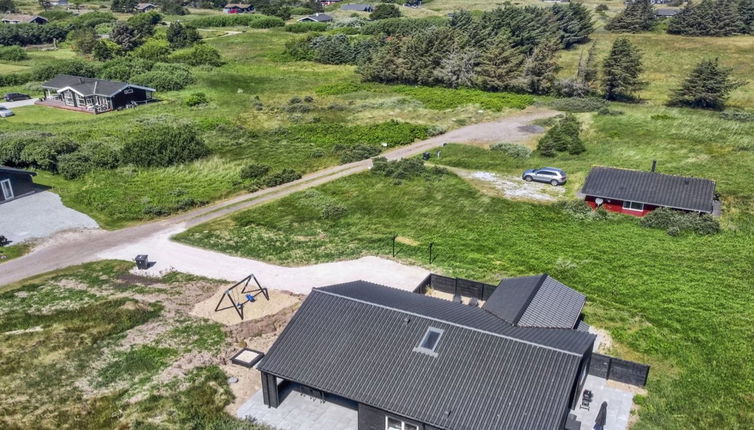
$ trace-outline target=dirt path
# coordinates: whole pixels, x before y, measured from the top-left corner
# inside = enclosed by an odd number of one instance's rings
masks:
[[[229,280],[240,279],[253,272],[267,283],[279,278],[270,288],[287,285],[290,291],[315,287],[318,282],[305,282],[308,287],[290,283],[292,279],[306,279],[312,270],[313,280],[331,283],[362,279],[394,285],[405,276],[410,283],[414,277],[426,272],[380,258],[368,257],[353,261],[311,266],[307,268],[287,268],[191,247],[170,241],[169,237],[193,226],[248,208],[266,203],[305,189],[368,170],[371,166],[371,159],[332,167],[305,175],[302,179],[276,187],[242,195],[169,218],[115,231],[100,230],[63,233],[50,239],[25,256],[0,264],[0,286],[19,281],[32,276],[78,264],[108,258],[131,259],[141,252],[161,258],[154,270],[166,270],[171,267],[194,274]],[[471,143],[516,142],[528,138],[532,133],[527,126],[533,121],[555,115],[554,110],[528,109],[497,121],[472,125],[454,130],[445,134],[388,151],[383,155],[392,160],[413,156],[429,150],[445,143]],[[400,267],[406,267],[406,272],[401,271]]]

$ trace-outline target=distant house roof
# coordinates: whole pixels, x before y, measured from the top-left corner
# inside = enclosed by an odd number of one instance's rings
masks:
[[[522,327],[565,328],[573,329],[577,324],[586,299],[584,295],[568,287],[546,274],[532,276],[504,279],[484,304],[483,309],[509,323]]]
[[[37,15],[15,14],[4,14],[0,21],[7,23],[30,23],[34,22],[41,23],[45,23],[49,21],[45,18]]]
[[[228,9],[231,8],[237,8],[246,9],[251,7],[251,5],[249,4],[235,3],[225,4],[224,8]]]
[[[129,87],[143,89],[147,91],[155,92],[155,89],[123,82],[69,75],[57,75],[56,77],[42,84],[43,88],[61,91],[68,88],[82,96],[98,95],[107,97],[111,97],[123,90]]]
[[[569,409],[569,399],[583,355],[591,349],[596,336],[575,330],[525,328],[513,327],[482,309],[361,281],[313,290],[258,367],[262,371],[437,427],[461,430],[496,429],[539,430],[559,429]],[[417,348],[430,327],[442,332],[432,355]]]
[[[641,171],[604,167],[593,167],[589,174],[582,189],[582,193],[589,196],[635,202],[684,210],[712,213],[715,188],[715,182],[707,179],[677,176],[646,171]]]
[[[659,8],[655,10],[655,16],[660,17],[671,17],[677,15],[680,11],[679,9],[663,8]]]
[[[155,8],[158,6],[157,5],[150,3],[137,3],[136,7],[134,8],[137,10],[144,10],[150,8]]]
[[[36,176],[36,172],[21,169],[4,166],[0,165],[0,172],[10,173],[14,173],[27,174],[32,176]]]
[[[352,11],[369,12],[373,10],[373,9],[372,5],[368,4],[346,4],[341,7],[341,10]]]
[[[312,15],[299,19],[298,21],[302,22],[306,21],[317,22],[328,22],[333,20],[332,16],[322,13],[318,13],[313,15]]]

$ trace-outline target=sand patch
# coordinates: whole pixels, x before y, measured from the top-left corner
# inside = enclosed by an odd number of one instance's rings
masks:
[[[419,244],[420,243],[408,237],[401,236],[397,236],[395,240],[396,240],[396,242],[410,246],[418,246]]]
[[[453,294],[439,291],[433,289],[429,289],[425,295],[449,301],[453,301]],[[471,299],[472,298],[461,296],[462,304],[468,305]],[[481,300],[477,300],[480,308],[485,302]]]
[[[243,304],[243,321],[255,320],[266,316],[273,315],[288,307],[298,303],[300,299],[289,293],[277,290],[269,290],[269,300],[265,299],[264,295],[260,294],[256,295],[256,301]],[[227,325],[234,325],[242,322],[238,314],[232,307],[230,301],[226,298],[223,302],[222,308],[230,307],[221,311],[214,311],[217,305],[227,287],[223,286],[211,297],[196,304],[190,312],[191,315],[212,320]],[[246,300],[245,296],[241,294],[239,289],[238,294],[233,291],[233,297],[237,302]]]
[[[588,332],[597,336],[594,344],[593,351],[602,354],[609,354],[610,350],[611,350],[613,345],[613,341],[611,336],[607,330],[597,328],[591,325]]]

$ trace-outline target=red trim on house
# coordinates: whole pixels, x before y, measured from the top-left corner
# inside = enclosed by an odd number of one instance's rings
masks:
[[[640,217],[644,217],[650,212],[658,208],[658,206],[645,204],[642,211],[626,209],[623,206],[624,201],[613,199],[604,199],[601,207],[608,211],[615,212]],[[587,205],[589,205],[592,209],[596,209],[597,205],[595,201],[597,197],[593,196],[586,196],[585,200]]]

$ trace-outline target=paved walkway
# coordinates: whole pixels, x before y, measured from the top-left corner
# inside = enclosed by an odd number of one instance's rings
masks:
[[[287,184],[242,195],[169,218],[114,231],[88,231],[58,235],[52,238],[25,256],[1,264],[0,269],[0,286],[16,282],[35,275],[104,258],[132,258],[139,253],[146,253],[160,258],[159,263],[192,273],[215,277],[218,272],[214,267],[219,264],[223,269],[230,271],[233,264],[240,264],[242,268],[236,270],[245,276],[257,269],[257,276],[264,277],[268,275],[258,270],[262,263],[246,259],[237,260],[219,253],[174,244],[168,240],[169,236],[196,225],[248,208],[264,204],[291,194],[354,174],[366,171],[371,167],[371,160],[363,160],[353,163],[332,167],[308,174],[301,179]],[[392,160],[415,156],[445,143],[497,142],[501,141],[514,142],[530,136],[532,132],[526,126],[535,120],[552,116],[557,112],[534,109],[520,112],[497,121],[468,126],[422,141],[390,150],[382,155]],[[345,271],[348,265],[340,265],[334,268],[351,277],[343,276],[337,278],[346,280],[363,279],[369,280],[369,274],[384,271],[389,278],[395,267],[356,265],[352,273]],[[241,279],[234,275],[218,276],[223,279]],[[373,281],[395,285],[380,278]],[[275,279],[273,272],[268,279]],[[217,260],[226,257],[230,260]]]
[[[585,390],[591,390],[593,394],[593,400],[590,405],[589,409],[582,409],[578,405],[573,412],[581,423],[581,429],[592,429],[596,421],[596,417],[604,400],[608,403],[607,410],[607,420],[603,430],[627,430],[630,413],[633,402],[633,395],[630,391],[617,388],[605,379],[597,377],[592,375],[588,375],[584,387]],[[579,396],[579,405],[581,400]],[[615,383],[616,386],[620,384]]]
[[[49,191],[43,191],[32,195],[24,196],[0,205],[0,235],[4,235],[13,242],[21,242],[33,239],[49,237],[61,231],[76,229],[95,229],[99,227],[93,219],[84,214],[64,206],[59,196]]]
[[[31,99],[12,102],[6,102],[2,101],[0,102],[0,106],[3,106],[11,110],[15,108],[33,105],[35,104],[35,102],[39,99],[35,98],[31,98]]]

